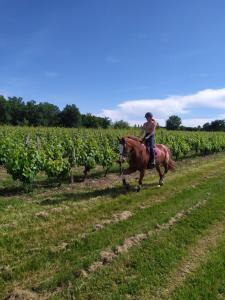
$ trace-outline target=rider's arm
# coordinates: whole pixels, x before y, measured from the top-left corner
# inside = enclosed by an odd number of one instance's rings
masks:
[[[141,129],[141,139],[145,139],[144,138],[146,134],[145,128],[145,124],[144,124]]]
[[[157,127],[157,123],[154,119],[154,123],[152,124],[152,128],[151,129],[148,133],[149,137],[150,136],[155,132],[156,125]]]

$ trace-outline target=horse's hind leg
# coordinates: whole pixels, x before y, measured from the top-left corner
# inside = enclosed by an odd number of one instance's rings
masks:
[[[164,183],[164,176],[165,178],[164,173],[163,174],[159,165],[156,165],[156,168],[158,172],[160,177],[159,181],[159,185],[162,186]]]
[[[163,175],[161,171],[159,174],[160,176],[159,185],[163,185],[164,184],[165,176],[165,175],[168,171],[168,165],[165,161],[163,164],[164,168],[164,172]]]
[[[164,168],[164,172],[163,175],[161,171],[159,174],[160,176],[159,185],[163,185],[164,183],[165,178],[165,174],[167,173],[169,168],[168,167],[168,163],[166,162],[163,163]]]
[[[164,173],[165,175],[168,171],[168,163],[165,162],[164,165],[164,169],[165,169]]]
[[[167,150],[166,155],[163,165],[164,167],[164,172],[163,177],[165,177],[165,174],[168,172],[169,168],[170,155],[169,154]]]

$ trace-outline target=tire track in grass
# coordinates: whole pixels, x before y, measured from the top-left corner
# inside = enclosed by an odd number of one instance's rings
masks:
[[[43,292],[50,289],[53,292],[57,287],[61,286],[62,282],[69,282],[73,278],[81,276],[86,274],[88,270],[85,270],[92,265],[90,271],[97,271],[98,267],[102,265],[101,261],[99,265],[98,257],[102,254],[102,258],[104,261],[104,265],[110,260],[109,255],[104,255],[104,249],[108,250],[109,248],[115,249],[118,244],[109,242],[113,246],[105,247],[100,247],[100,244],[96,244],[97,248],[96,249],[95,242],[96,237],[92,237],[92,241],[89,242],[92,244],[86,243],[81,245],[76,245],[76,249],[80,252],[80,255],[72,249],[68,249],[69,253],[66,251],[64,256],[70,257],[70,264],[67,269],[62,276],[57,276],[56,272],[55,274],[50,275],[47,280],[43,277],[39,282],[36,289]],[[175,203],[168,201],[166,207],[167,205],[172,206],[174,213],[168,213],[169,221],[164,212],[165,208],[161,206],[159,211],[157,207],[153,213],[153,217],[155,212],[158,216],[155,221],[148,221],[145,227],[144,231],[148,234],[148,227],[153,228],[151,234],[149,231],[149,235],[154,235],[155,232],[159,232],[166,228],[166,223],[169,223],[169,227],[176,223],[174,221],[174,215],[178,219],[182,217],[182,213],[184,215],[190,213],[193,208],[191,208],[197,204],[196,209],[199,204],[199,200],[195,196],[193,201],[189,198],[189,193],[186,193],[184,202],[184,204],[182,200],[179,205],[180,197],[173,200],[178,204],[174,206]],[[205,190],[206,185],[201,193],[202,199],[208,198]],[[140,232],[143,228],[142,224],[132,231]],[[165,224],[162,221],[162,225],[157,225],[161,220],[160,216],[163,216]],[[134,238],[136,243],[137,238],[143,240],[141,235]],[[71,254],[76,254],[74,255],[78,258],[75,260],[71,257]],[[199,205],[205,205],[205,200],[204,199]],[[185,211],[180,211],[184,205],[186,207]],[[149,214],[145,213],[145,218],[149,219]],[[104,242],[105,238],[101,244],[109,244]],[[98,232],[99,238],[100,238],[101,232]],[[83,273],[82,268],[85,268],[84,272]],[[136,222],[141,219],[137,218]],[[117,238],[119,243],[120,238]],[[123,234],[125,239],[127,237]],[[80,246],[84,249],[82,251]],[[195,193],[199,194],[196,190]],[[87,251],[85,253],[85,247]],[[89,259],[90,263],[87,263]],[[162,212],[159,214],[160,210]],[[134,223],[130,221],[131,224]],[[61,256],[64,254],[62,252]],[[99,251],[97,249],[98,247]]]
[[[13,292],[8,296],[3,300],[47,300],[48,298],[44,296],[41,296],[37,294],[34,292],[27,290],[23,289],[15,288]]]
[[[219,177],[217,182],[212,182],[209,186],[210,191],[212,187],[213,196],[209,198],[206,205],[200,209],[196,210],[186,218],[180,219],[175,226],[170,227],[169,230],[164,230],[159,234],[145,240],[136,247],[130,248],[129,252],[125,253],[117,258],[113,263],[98,270],[98,272],[91,274],[85,279],[70,278],[70,285],[66,285],[64,280],[64,286],[59,294],[59,298],[51,298],[54,299],[61,299],[60,296],[64,296],[71,294],[76,299],[140,299],[141,296],[144,299],[149,299],[156,291],[160,289],[168,276],[179,264],[186,255],[187,257],[190,247],[196,245],[197,241],[203,237],[209,228],[219,220],[224,220],[224,211],[225,207],[224,198],[224,179]],[[187,300],[192,298],[183,298]],[[168,221],[166,219],[163,223]],[[182,209],[181,207],[177,212]]]
[[[216,247],[211,248],[211,250],[204,261],[198,268],[197,270],[187,276],[186,280],[182,284],[182,285],[175,289],[170,298],[175,300],[188,299],[225,299],[225,232],[223,232],[218,240]]]
[[[182,259],[177,269],[172,272],[169,276],[166,286],[162,289],[156,292],[156,296],[150,297],[149,295],[149,299],[156,300],[166,299],[170,299],[171,295],[175,289],[182,285],[188,275],[195,271],[206,258],[210,251],[217,246],[217,242],[221,239],[221,235],[224,235],[225,231],[225,221],[215,223],[206,233],[200,240],[198,240],[196,245],[191,247],[190,248],[186,257]]]
[[[188,250],[197,243],[198,239],[202,239],[207,234],[211,226],[220,220],[224,220],[224,216],[223,212],[225,208],[222,195],[215,199],[215,204],[213,200],[207,201],[207,205],[193,212],[188,218],[180,219],[177,225],[172,227],[168,230],[164,231],[159,236],[155,235],[148,240],[143,241],[140,245],[131,249],[127,254],[123,255],[107,267],[101,269],[84,280],[84,278],[72,280],[70,286],[64,286],[59,296],[70,294],[76,299],[146,299],[150,299],[163,285],[170,274],[179,264],[182,259],[188,255]],[[204,287],[205,281],[201,281],[199,285],[200,288]],[[175,299],[192,299],[191,297],[178,298]],[[197,297],[193,299],[205,299],[207,298],[199,298],[196,292]],[[51,299],[61,299],[52,297]]]
[[[90,267],[86,270],[82,269],[76,274],[79,276],[87,277],[90,273],[93,273],[97,271],[105,265],[110,263],[114,260],[121,254],[125,252],[128,252],[129,249],[139,244],[144,240],[145,240],[150,237],[154,234],[158,234],[162,231],[168,229],[178,222],[179,220],[192,213],[192,211],[193,211],[206,204],[207,200],[203,200],[189,208],[185,210],[182,210],[179,212],[166,223],[160,224],[162,225],[157,224],[155,230],[150,230],[149,232],[145,233],[140,233],[130,237],[124,240],[123,244],[121,246],[117,246],[113,249],[115,250],[110,249],[106,249],[100,252],[100,260],[95,262],[89,266]]]

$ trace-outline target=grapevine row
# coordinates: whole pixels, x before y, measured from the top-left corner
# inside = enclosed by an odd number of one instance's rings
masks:
[[[118,156],[118,141],[117,136],[121,136],[129,134],[140,136],[139,130],[117,130],[113,129],[109,130],[77,129],[49,128],[36,128],[4,126],[0,128],[0,165],[4,167],[14,180],[19,180],[26,184],[31,184],[35,179],[39,172],[45,172],[48,178],[56,178],[60,180],[71,175],[74,168],[82,166],[86,173],[98,165],[102,166],[106,173],[112,166]],[[201,132],[173,132],[159,129],[156,133],[156,142],[169,146],[175,159],[181,159],[189,156],[198,155],[204,155],[217,152],[225,151],[225,133]]]

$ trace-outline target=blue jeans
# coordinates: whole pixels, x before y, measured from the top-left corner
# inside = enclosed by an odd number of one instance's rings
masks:
[[[146,145],[150,153],[150,161],[152,164],[155,160],[155,156],[154,152],[155,142],[154,134],[150,136],[146,141]]]

